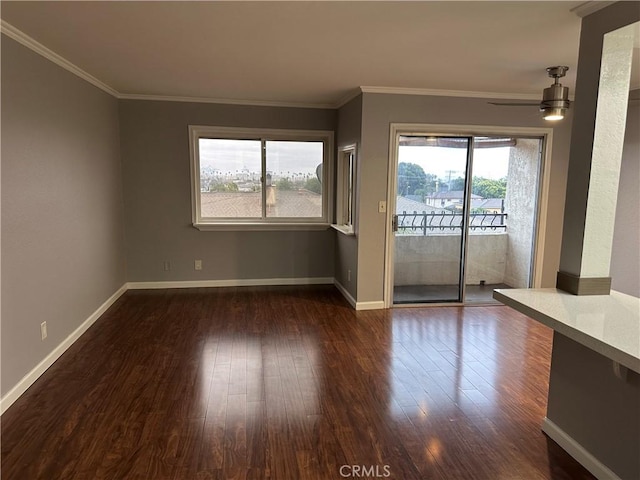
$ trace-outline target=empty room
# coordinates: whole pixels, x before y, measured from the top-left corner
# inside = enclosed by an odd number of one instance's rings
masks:
[[[345,478],[420,480],[640,479],[640,2],[431,1],[1,1],[1,183],[0,476],[10,480],[175,479],[331,480]]]

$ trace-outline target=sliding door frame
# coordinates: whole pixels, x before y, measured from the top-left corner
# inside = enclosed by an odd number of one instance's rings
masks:
[[[502,136],[522,138],[542,138],[542,146],[543,152],[540,159],[538,197],[534,230],[532,268],[532,282],[534,288],[540,288],[542,281],[542,263],[544,256],[544,243],[548,205],[551,158],[551,149],[553,137],[553,128],[467,125],[415,124],[411,123],[390,123],[387,199],[387,209],[385,243],[384,303],[386,309],[396,306],[393,302],[395,241],[392,223],[396,208],[398,155],[399,155],[399,136],[404,135],[468,137],[489,136]],[[471,143],[468,158],[468,167],[465,188],[468,192],[472,176],[472,163],[473,147]],[[420,303],[413,306],[461,305],[464,301],[464,285],[461,290],[461,302],[433,303]],[[463,237],[463,256],[466,256],[466,239],[468,232],[464,228]],[[464,264],[461,270],[461,282],[464,284]],[[465,203],[469,202],[469,195],[466,195]],[[401,306],[412,306],[409,304]]]

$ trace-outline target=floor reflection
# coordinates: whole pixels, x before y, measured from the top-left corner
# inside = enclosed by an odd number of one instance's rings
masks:
[[[114,309],[74,344],[2,417],[2,478],[72,478],[111,478],[232,479],[321,480],[340,477],[341,465],[387,468],[393,479],[548,479],[559,471],[559,478],[589,478],[563,451],[551,457],[539,425],[544,415],[552,335],[544,327],[504,307],[436,307],[354,312],[332,286],[177,290],[160,292],[128,292]]]
[[[420,414],[453,416],[461,412],[468,415],[492,415],[498,407],[499,375],[518,376],[516,371],[505,372],[500,368],[497,356],[498,331],[496,319],[490,316],[474,317],[471,310],[457,307],[447,307],[445,316],[442,309],[435,308],[423,310],[424,316],[416,317],[414,309],[397,309],[392,312],[392,333],[393,337],[390,370],[392,397],[389,405],[391,414],[402,417],[419,408]]]
[[[225,335],[209,338],[203,351],[201,361],[204,372],[212,371],[209,378],[206,374],[201,376],[201,390],[208,402],[207,417],[215,417],[215,406],[225,405],[226,421],[235,416],[259,416],[268,414],[273,416],[302,417],[319,414],[319,376],[322,372],[321,357],[318,353],[318,340],[308,332],[301,335],[282,338],[276,335]]]

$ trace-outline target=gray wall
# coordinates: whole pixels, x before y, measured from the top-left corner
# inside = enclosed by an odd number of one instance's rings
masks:
[[[631,102],[628,112],[617,202],[611,266],[612,289],[637,297],[640,297],[640,184],[640,104],[638,100],[640,96],[640,90],[634,90],[630,95],[637,100]]]
[[[334,230],[251,232],[247,231],[205,232],[195,229],[191,223],[190,167],[188,125],[203,125],[264,128],[335,130],[336,114],[334,110],[264,107],[175,102],[140,101],[130,100],[120,102],[120,117],[127,242],[128,281],[234,280],[242,279],[334,277]],[[194,259],[203,260],[203,270],[194,271]],[[165,271],[163,265],[165,261],[171,262],[171,271]]]
[[[361,137],[362,115],[362,95],[360,94],[339,109],[338,114],[338,121],[336,137],[336,143],[338,147],[356,144],[356,180],[354,213],[355,211],[354,226],[357,236],[347,236],[337,231],[336,235],[335,278],[349,293],[355,300],[357,296],[358,260],[358,228],[359,180],[359,166],[361,162]],[[348,278],[348,270],[352,271],[349,282]]]
[[[547,417],[588,452],[614,472],[620,479],[629,480],[640,478],[640,461],[638,455],[640,448],[640,374],[630,370],[626,370],[626,378],[617,378],[614,372],[612,360],[572,340],[554,331],[547,411]]]
[[[389,140],[390,124],[394,122],[413,123],[502,126],[509,127],[554,127],[546,238],[544,244],[543,286],[554,286],[559,260],[564,200],[570,136],[571,113],[561,122],[553,124],[544,121],[536,109],[528,107],[500,107],[489,105],[487,99],[379,94],[364,93],[363,98],[362,147],[361,151],[358,258],[358,301],[379,301],[383,300],[384,278],[385,214],[378,213],[378,201],[386,200],[389,153]]]
[[[2,213],[2,292],[1,391],[3,396],[125,283],[122,199],[117,100],[3,35],[1,54]],[[45,319],[48,325],[48,339],[40,341],[40,324]]]

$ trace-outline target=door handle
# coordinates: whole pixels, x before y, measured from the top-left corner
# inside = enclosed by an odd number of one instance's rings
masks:
[[[397,214],[393,214],[392,217],[392,232],[397,232],[398,230],[398,216]]]

